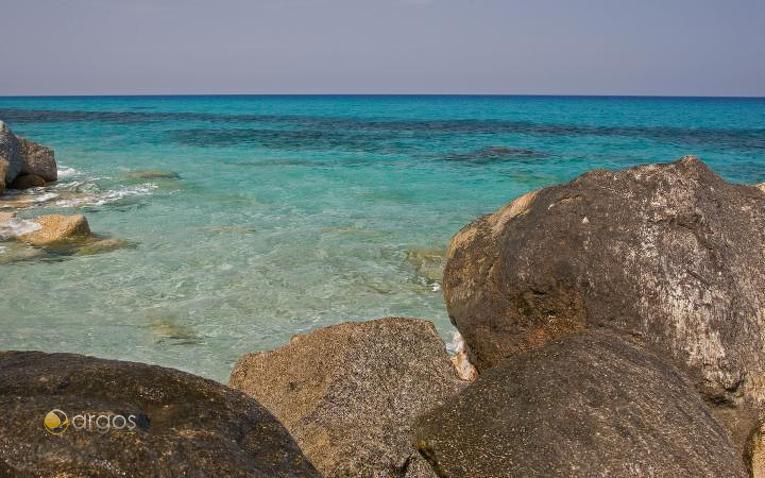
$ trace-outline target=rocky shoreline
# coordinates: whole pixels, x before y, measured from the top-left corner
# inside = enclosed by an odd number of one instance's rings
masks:
[[[68,354],[16,351],[0,352],[0,476],[113,477],[239,476],[278,477],[361,477],[396,478],[550,476],[765,477],[765,187],[728,184],[693,156],[672,163],[636,167],[621,171],[592,171],[568,183],[525,194],[495,213],[477,219],[457,233],[449,246],[443,282],[447,311],[466,344],[451,358],[430,321],[397,317],[335,325],[299,335],[279,349],[243,355],[234,367],[228,386],[168,368]],[[1,213],[0,226],[22,231],[13,238],[37,250],[83,248],[106,250],[114,240],[93,235],[85,216],[41,216],[21,222],[11,213]],[[0,122],[0,188],[34,187],[56,180],[53,150],[17,137]]]

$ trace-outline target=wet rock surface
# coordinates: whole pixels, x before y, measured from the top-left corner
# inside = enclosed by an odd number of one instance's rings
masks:
[[[554,341],[543,347],[507,359],[480,376],[477,381],[442,407],[421,417],[415,427],[415,444],[441,477],[467,478],[530,477],[742,477],[746,475],[743,463],[724,428],[719,424],[692,385],[674,366],[658,356],[629,341],[609,333],[586,331]]]
[[[411,424],[417,416],[441,404],[465,385],[457,377],[441,340],[430,322],[403,318],[388,318],[360,323],[344,323],[296,336],[285,346],[273,351],[246,355],[239,360],[231,376],[230,385],[254,397],[284,423],[304,452],[325,477],[433,477],[433,473],[410,444]]]
[[[220,476],[243,477],[319,477],[280,423],[258,403],[243,394],[211,381],[175,370],[136,363],[105,360],[70,354],[46,354],[38,352],[1,352],[0,357],[0,405],[3,411],[3,420],[0,424],[0,476],[68,476],[101,478],[120,477],[203,477]],[[135,416],[133,430],[111,428],[107,431],[78,429],[78,414]],[[55,436],[43,427],[43,419],[53,409],[64,411],[71,424]],[[45,418],[49,425],[60,425],[61,420]]]

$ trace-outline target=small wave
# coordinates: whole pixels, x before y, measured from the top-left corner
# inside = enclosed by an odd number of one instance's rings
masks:
[[[75,168],[67,167],[60,167],[58,170],[58,175],[59,179],[63,178],[67,178],[79,175],[80,171],[76,170]]]
[[[6,222],[0,224],[0,240],[9,240],[35,231],[41,228],[40,225],[32,221],[14,218]]]
[[[58,200],[54,204],[59,207],[99,206],[121,200],[129,197],[151,195],[157,186],[149,183],[131,187],[125,187],[114,190],[110,190],[99,193],[87,193],[81,196],[76,196]]]

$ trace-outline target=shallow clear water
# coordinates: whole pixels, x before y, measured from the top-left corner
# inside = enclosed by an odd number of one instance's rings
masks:
[[[452,334],[438,282],[438,256],[459,227],[526,191],[566,180],[594,167],[621,168],[645,162],[668,161],[689,153],[699,155],[724,177],[737,182],[765,182],[765,99],[497,97],[349,97],[198,97],[0,98],[0,115],[16,133],[54,147],[63,176],[57,185],[23,198],[42,202],[19,213],[23,218],[51,212],[85,213],[94,232],[131,241],[133,246],[98,255],[13,259],[14,243],[0,241],[0,348],[66,351],[168,365],[224,381],[241,353],[275,347],[296,333],[332,323],[397,315],[433,319],[446,339]],[[178,178],[142,178],[130,173],[152,169],[178,173]]]

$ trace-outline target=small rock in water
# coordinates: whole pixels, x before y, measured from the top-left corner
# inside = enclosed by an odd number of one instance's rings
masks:
[[[23,165],[21,169],[21,174],[33,175],[41,177],[45,182],[55,182],[58,178],[58,172],[53,150],[45,146],[35,143],[24,138],[19,138],[20,142],[20,150],[23,161]]]
[[[155,169],[151,169],[147,170],[141,170],[128,172],[126,175],[128,178],[135,179],[180,179],[181,177],[179,173],[172,171],[163,170]]]
[[[406,260],[416,269],[418,273],[429,281],[434,282],[439,282],[442,280],[443,272],[446,260],[445,250],[440,248],[414,248],[406,251]]]
[[[47,215],[40,216],[33,221],[42,227],[36,231],[20,236],[20,239],[30,244],[37,246],[45,246],[64,241],[81,240],[92,237],[88,222],[84,215],[79,215],[67,216],[61,215]]]

